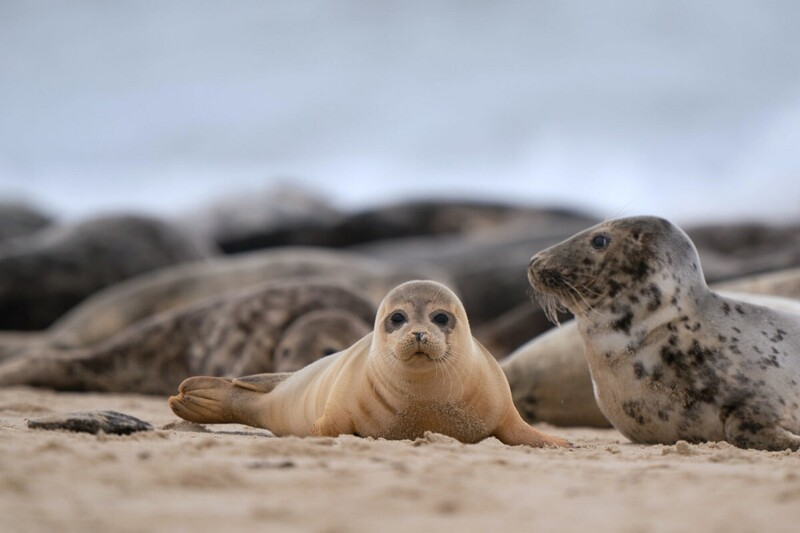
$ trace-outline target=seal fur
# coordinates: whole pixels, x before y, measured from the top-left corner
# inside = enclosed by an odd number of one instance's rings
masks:
[[[136,392],[148,394],[166,394],[174,390],[174,384],[194,374],[233,375],[281,370],[296,370],[330,352],[336,352],[352,344],[367,330],[374,314],[374,306],[359,294],[343,286],[326,282],[280,282],[264,284],[204,301],[192,306],[156,315],[93,347],[59,350],[52,348],[18,357],[0,365],[0,385],[32,385],[64,390],[87,390],[107,392]]]
[[[322,359],[291,375],[262,375],[237,380],[203,377],[189,378],[180,385],[178,395],[169,398],[169,405],[178,416],[197,423],[220,423],[237,422],[268,429],[279,436],[336,435],[347,434],[390,439],[414,439],[429,431],[445,434],[466,443],[474,443],[493,435],[506,444],[568,446],[566,441],[543,434],[524,422],[514,407],[507,381],[494,358],[472,337],[464,308],[456,296],[446,286],[430,281],[413,281],[397,286],[381,303],[372,332],[344,351]]]
[[[422,276],[444,282],[448,279],[440,269],[421,265],[414,268],[404,268],[351,253],[323,249],[295,247],[284,249],[274,249],[181,264],[140,275],[97,292],[67,313],[43,332],[0,332],[0,361],[33,351],[94,346],[141,321],[160,313],[189,306],[208,298],[218,297],[222,294],[281,280],[326,281],[349,286],[362,292],[377,306],[388,291],[401,282]]]
[[[546,307],[564,306],[576,316],[577,327],[583,340],[596,398],[601,411],[618,430],[635,442],[668,444],[681,440],[695,442],[724,440],[740,447],[771,450],[800,449],[800,316],[722,296],[710,290],[705,282],[697,253],[687,234],[666,220],[652,217],[633,217],[602,223],[532,257],[528,277]]]

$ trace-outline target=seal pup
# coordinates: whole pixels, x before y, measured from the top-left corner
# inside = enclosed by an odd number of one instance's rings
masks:
[[[602,223],[533,256],[529,268],[529,279],[544,308],[552,312],[561,305],[574,314],[584,345],[598,406],[614,427],[634,442],[670,444],[682,439],[692,442],[725,440],[739,447],[770,450],[799,449],[800,441],[800,316],[722,296],[707,288],[696,249],[686,234],[667,220],[653,217],[632,217]]]
[[[195,305],[163,313],[140,322],[94,347],[32,352],[0,364],[0,386],[29,385],[64,390],[166,394],[174,390],[175,383],[198,373],[236,376],[249,373],[296,370],[326,354],[336,352],[349,346],[367,332],[374,315],[374,306],[357,292],[343,286],[326,282],[280,282],[267,284],[205,300]]]
[[[494,358],[472,336],[464,308],[455,294],[446,287],[433,281],[412,281],[398,286],[385,297],[375,318],[374,330],[348,349],[320,360],[293,374],[267,374],[236,379],[193,377],[181,382],[178,395],[169,398],[169,406],[180,418],[199,423],[241,423],[270,430],[277,436],[334,436],[345,434],[392,439],[414,439],[429,431],[445,434],[466,443],[473,443],[492,436],[509,445],[569,446],[565,440],[541,433],[524,422],[514,407],[507,381]]]

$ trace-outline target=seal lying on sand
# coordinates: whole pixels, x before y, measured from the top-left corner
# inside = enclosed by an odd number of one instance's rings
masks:
[[[377,306],[385,294],[399,283],[423,276],[445,282],[447,276],[439,269],[422,265],[404,268],[356,254],[322,249],[293,247],[248,253],[230,257],[222,257],[179,265],[144,274],[97,292],[58,320],[47,331],[38,333],[0,332],[0,361],[31,350],[59,349],[91,346],[107,339],[140,321],[162,312],[183,307],[226,292],[284,279],[323,280],[343,284],[365,293]]]
[[[669,444],[681,439],[693,442],[725,440],[739,447],[773,450],[800,449],[800,320],[799,316],[717,295],[706,286],[695,247],[685,233],[666,220],[650,217],[633,217],[602,223],[532,257],[528,276],[545,310],[563,306],[574,314],[584,343],[598,406],[616,429],[635,442]]]
[[[471,335],[467,317],[459,299],[443,285],[429,281],[414,281],[400,285],[386,296],[377,314],[373,331],[348,349],[318,361],[294,374],[253,376],[234,380],[209,377],[191,377],[180,385],[178,395],[170,398],[169,405],[177,415],[187,420],[200,423],[241,423],[268,429],[277,435],[333,435],[347,434],[392,439],[414,439],[429,431],[439,432],[471,444],[493,435],[506,444],[568,446],[566,441],[543,434],[524,422],[514,407],[507,381],[495,360]]]
[[[284,282],[269,284],[201,302],[197,305],[158,315],[94,347],[65,350],[47,350],[39,354],[29,354],[0,364],[0,385],[32,385],[64,390],[87,390],[111,392],[136,392],[150,394],[165,394],[173,390],[176,383],[193,374],[238,375],[249,373],[296,370],[326,354],[336,352],[350,345],[369,331],[369,324],[374,314],[374,306],[358,294],[342,286],[320,282]]]
[[[509,382],[515,404],[523,417],[529,423],[544,422],[561,426],[611,427],[611,425],[600,410],[594,397],[593,386],[582,340],[575,321],[571,320],[558,328],[547,331],[524,345],[500,362],[502,368]],[[800,314],[800,301],[787,298],[725,291],[719,294],[754,304]],[[785,289],[789,280],[775,273],[775,284],[768,283],[766,277],[743,278],[739,283],[730,283],[725,285],[745,290],[758,289],[763,292]],[[786,294],[800,296],[800,283],[795,291]],[[753,283],[758,280],[758,287]]]

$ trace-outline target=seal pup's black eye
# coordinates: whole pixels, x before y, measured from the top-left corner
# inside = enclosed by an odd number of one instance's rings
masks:
[[[449,318],[446,314],[442,313],[438,313],[433,317],[432,321],[437,324],[442,326],[447,325],[449,321]]]
[[[593,248],[599,250],[607,248],[610,242],[610,239],[604,235],[597,235],[591,240],[591,244]]]
[[[406,316],[401,313],[397,312],[399,313],[395,313],[390,317],[390,321],[394,324],[397,325],[404,323],[406,320]]]

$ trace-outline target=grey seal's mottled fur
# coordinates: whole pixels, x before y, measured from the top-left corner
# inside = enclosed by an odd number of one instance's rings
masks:
[[[530,423],[545,422],[562,426],[582,426],[609,427],[610,423],[601,412],[594,397],[591,379],[583,344],[575,322],[571,320],[557,329],[544,333],[521,346],[502,361],[501,365],[509,380],[515,404],[525,419]],[[745,277],[722,283],[713,284],[712,288],[728,296],[755,304],[800,313],[800,267],[771,273]]]
[[[377,305],[388,291],[399,283],[421,277],[447,282],[448,278],[439,268],[422,265],[404,268],[351,253],[315,248],[292,247],[221,257],[178,265],[143,274],[97,292],[63,316],[44,332],[37,334],[0,332],[0,361],[33,349],[41,351],[47,347],[59,348],[91,346],[108,338],[139,321],[162,312],[180,308],[229,291],[243,289],[272,280],[291,279],[325,279],[357,288]]]
[[[40,353],[30,353],[0,364],[0,386],[19,385],[41,386],[62,390],[82,390],[166,394],[185,378],[193,374],[232,375],[296,370],[327,353],[336,352],[350,345],[367,332],[374,313],[374,305],[353,290],[335,284],[319,282],[278,282],[223,295],[192,306],[161,314],[127,329],[94,347],[63,350],[46,349]],[[319,311],[336,310],[334,316],[320,317]],[[305,321],[304,335],[298,333],[296,326]],[[342,321],[354,321],[353,327],[343,327]],[[304,353],[298,353],[297,343],[302,341]]]
[[[695,442],[724,440],[740,447],[771,450],[800,449],[800,316],[722,296],[707,288],[696,249],[684,232],[668,221],[652,217],[632,217],[602,223],[532,257],[528,278],[546,309],[564,306],[576,316],[577,327],[583,339],[598,406],[615,428],[635,442],[668,444],[681,440]]]
[[[570,320],[558,328],[546,332],[528,342],[500,362],[510,384],[515,404],[525,420],[530,423],[545,422],[560,426],[610,427],[611,425],[601,411],[594,396],[593,387],[583,342],[574,320]],[[761,305],[800,314],[800,301],[792,299],[766,295],[771,291],[781,294],[780,289],[785,287],[785,283],[767,284],[766,278],[758,282],[758,288],[764,294],[753,294],[725,291],[720,294],[757,305]],[[750,278],[743,278],[740,284],[730,283],[725,286],[749,290],[757,288]],[[794,297],[800,297],[800,290],[787,293]],[[781,276],[776,276],[776,282],[787,280]]]

